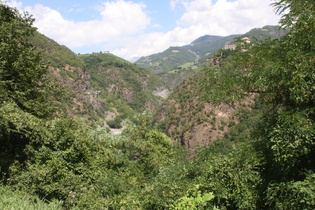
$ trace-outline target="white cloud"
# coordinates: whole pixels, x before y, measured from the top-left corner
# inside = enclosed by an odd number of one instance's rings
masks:
[[[277,24],[279,18],[275,15],[273,10],[270,5],[271,1],[269,0],[239,0],[232,2],[225,0],[218,0],[215,4],[211,4],[211,0],[195,0],[193,1],[183,3],[186,9],[186,11],[178,22],[178,24],[189,28],[193,26],[206,31],[210,34],[217,35],[226,35],[239,33],[243,33],[255,27],[260,27],[269,24]]]
[[[103,10],[101,11],[102,19],[102,23],[109,23],[111,27],[119,31],[118,34],[125,33],[135,33],[145,28],[150,22],[149,18],[143,10],[146,6],[143,4],[139,4],[133,3],[129,1],[128,2],[121,0],[114,2],[105,2]]]
[[[163,51],[170,46],[182,46],[189,43],[194,39],[190,35],[190,30],[181,27],[177,27],[170,31],[165,33],[159,32],[150,33],[144,34],[140,36],[126,38],[123,42],[125,43],[123,47],[112,52],[121,57],[131,60],[132,58],[144,56]]]
[[[232,2],[225,0],[217,0],[215,3],[210,0],[170,0],[170,5],[174,10],[180,4],[185,7],[185,11],[181,17],[177,22],[178,26],[171,31],[163,33],[156,33],[146,34],[141,37],[141,40],[135,39],[127,43],[124,48],[116,51],[117,55],[127,58],[138,57],[151,54],[162,51],[171,46],[179,46],[188,44],[197,38],[204,35],[220,35],[224,36],[228,35],[245,33],[253,28],[260,27],[267,25],[274,25],[278,24],[279,16],[275,15],[270,0],[236,0]]]
[[[99,20],[76,22],[67,20],[57,11],[45,6],[38,4],[32,7],[25,7],[24,9],[34,16],[36,20],[34,26],[38,28],[39,31],[60,43],[72,48],[80,47],[86,45],[92,45],[99,44],[110,41],[112,39],[121,36],[133,35],[142,31],[151,21],[144,11],[145,5],[131,2],[131,1],[118,0],[113,2],[104,2],[98,11],[101,17]]]
[[[170,5],[172,10],[173,9],[174,10],[177,6],[177,5],[185,3],[187,0],[170,0]]]
[[[97,8],[96,12],[99,18],[94,20],[77,22],[65,19],[60,12],[39,4],[31,7],[26,7],[22,10],[26,10],[36,18],[35,26],[44,34],[60,43],[65,45],[72,49],[76,49],[89,46],[97,46],[97,50],[110,50],[117,55],[126,59],[143,56],[159,52],[164,50],[170,46],[179,46],[188,44],[197,38],[204,35],[226,35],[244,33],[255,27],[261,27],[265,25],[272,25],[278,23],[279,17],[275,15],[273,9],[270,5],[272,0],[236,0],[232,1],[224,0],[170,0],[170,7],[178,14],[179,10],[183,13],[177,22],[177,26],[172,30],[164,32],[145,33],[146,29],[156,29],[160,31],[159,23],[153,23],[149,28],[150,18],[146,12],[146,5],[143,3],[136,3],[126,0],[117,0],[115,1],[107,1],[103,3]],[[10,4],[22,9],[22,3],[15,1],[11,1]]]
[[[7,2],[7,5],[11,6],[9,7],[14,7],[19,9],[20,8],[22,7],[22,2],[18,2],[14,0],[13,1]]]

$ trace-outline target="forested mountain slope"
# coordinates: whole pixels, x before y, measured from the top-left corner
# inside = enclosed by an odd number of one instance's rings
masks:
[[[239,107],[248,107],[245,102],[250,105],[250,109],[244,109],[232,118],[239,121],[219,140],[190,152],[179,144],[174,144],[171,138],[152,126],[149,115],[143,114],[136,115],[133,121],[129,121],[121,135],[113,135],[103,126],[97,126],[88,119],[75,117],[64,113],[60,103],[69,97],[61,94],[60,81],[54,81],[51,73],[44,61],[45,56],[40,55],[29,40],[37,31],[32,26],[33,20],[31,16],[0,3],[0,33],[6,35],[0,37],[0,209],[267,209],[315,209],[315,88],[314,39],[315,5],[314,1],[286,0],[279,0],[273,5],[282,15],[281,24],[291,29],[288,35],[277,39],[239,45],[234,51],[220,50],[211,60],[212,65],[206,67],[193,78],[185,81],[188,91],[184,92],[185,86],[178,87],[183,93],[179,99],[173,95],[170,100],[174,100],[175,110],[159,117],[187,115],[182,111],[186,106],[188,111],[196,109],[195,117],[190,113],[186,113],[194,123],[198,119],[206,126],[212,127],[198,114],[200,109],[209,115],[206,121],[214,119],[221,125],[225,123],[223,115]],[[94,57],[88,55],[82,59],[92,59],[91,66],[84,67],[93,78],[93,65],[99,66],[101,70],[109,65],[111,69],[123,64],[119,58],[111,57],[112,63],[101,55]],[[177,118],[180,125],[187,121]],[[72,71],[68,71],[68,78],[72,78]],[[167,108],[173,102],[165,102]],[[222,115],[220,120],[212,116]],[[189,90],[199,97],[191,96]],[[171,125],[176,125],[175,121],[171,119]],[[63,72],[62,66],[58,71]]]
[[[81,117],[85,117],[97,121],[102,124],[107,123],[113,127],[120,127],[121,122],[128,117],[145,110],[152,111],[156,109],[162,98],[154,95],[153,92],[158,89],[163,89],[163,84],[156,76],[146,70],[123,59],[117,57],[109,53],[104,53],[81,55],[77,55],[70,50],[65,46],[60,45],[54,41],[36,32],[34,37],[30,38],[32,42],[36,47],[44,56],[44,60],[48,65],[50,70],[51,76],[57,79],[66,90],[64,93],[65,104],[61,104],[66,108],[69,114]]]
[[[254,95],[250,95],[244,98],[239,102],[231,104],[222,102],[218,104],[213,103],[213,101],[203,99],[207,93],[203,85],[207,83],[207,72],[219,67],[214,62],[205,67],[176,87],[172,93],[162,105],[159,110],[155,113],[155,122],[160,129],[161,129],[176,142],[181,144],[191,149],[195,147],[205,146],[210,144],[214,141],[223,137],[228,131],[228,130],[239,122],[241,114],[244,109],[250,109],[255,103],[255,99]],[[213,56],[213,57],[231,54],[230,50],[222,50]],[[218,88],[215,84],[209,88]],[[217,59],[216,62],[220,62]]]
[[[184,46],[171,47],[160,53],[155,54],[148,56],[143,57],[136,61],[135,63],[139,65],[147,68],[153,72],[157,74],[164,73],[173,69],[178,66],[180,66],[186,63],[194,62],[203,57],[208,53],[212,53],[219,49],[224,47],[225,43],[230,42],[234,40],[234,38],[241,36],[239,35],[234,35],[225,37],[217,36],[206,35],[199,38],[192,42],[191,44]]]
[[[268,38],[275,39],[280,37],[286,34],[289,31],[278,26],[264,26],[266,27],[253,29],[247,33],[243,34],[225,36],[219,36],[207,35],[200,37],[192,42],[191,44],[179,47],[171,47],[164,51],[163,52],[143,57],[136,61],[135,63],[148,69],[155,74],[156,74],[172,88],[177,86],[185,79],[197,72],[204,57],[211,57],[217,50],[225,47],[225,44],[233,43],[237,37],[238,38],[249,37],[253,41],[261,41]]]

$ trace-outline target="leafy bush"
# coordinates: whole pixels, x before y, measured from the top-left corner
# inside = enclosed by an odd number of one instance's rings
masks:
[[[31,26],[33,20],[28,16],[22,16],[15,10],[0,3],[1,32],[9,36],[1,36],[0,89],[0,141],[1,180],[6,186],[0,186],[0,208],[31,208],[126,209],[157,209],[180,208],[261,209],[315,209],[314,142],[314,62],[314,26],[314,1],[280,0],[275,4],[280,9],[291,8],[282,18],[282,22],[293,29],[289,35],[279,40],[268,40],[227,56],[219,67],[209,68],[208,80],[222,89],[208,90],[210,96],[216,102],[228,101],[232,102],[243,97],[244,93],[259,93],[259,111],[242,111],[241,123],[233,128],[222,141],[198,150],[193,154],[187,153],[180,148],[174,147],[171,139],[164,134],[152,128],[150,121],[146,115],[139,115],[136,120],[128,125],[121,136],[110,135],[105,128],[96,128],[82,120],[52,115],[50,108],[52,102],[49,89],[44,83],[47,70],[42,64],[40,57],[24,37],[32,35],[34,30]],[[101,65],[115,67],[133,67],[128,63],[119,61],[111,62],[105,59]],[[126,77],[131,74],[123,73]]]
[[[57,200],[52,202],[46,203],[42,200],[35,196],[27,194],[27,193],[19,191],[12,191],[9,187],[3,186],[0,185],[0,209],[5,210],[12,210],[10,209],[19,210],[27,209],[32,210],[38,209],[47,210],[61,210],[62,208],[62,202]]]
[[[211,147],[206,150],[201,150],[196,159],[195,165],[198,166],[199,175],[197,179],[199,180],[201,192],[213,192],[214,198],[208,205],[208,207],[218,206],[223,209],[227,208],[244,209],[254,209],[259,199],[259,188],[262,181],[259,173],[260,172],[254,169],[261,164],[261,160],[251,144],[247,143],[242,143],[238,149],[231,148],[228,154],[221,153],[222,149],[219,147]]]
[[[199,186],[196,186],[197,189],[189,190],[185,196],[180,198],[176,203],[173,208],[176,210],[189,209],[203,209],[207,206],[207,202],[212,200],[214,197],[213,193],[201,193],[201,191],[198,191]]]
[[[279,209],[313,209],[315,206],[315,191],[314,187],[315,181],[315,175],[312,173],[307,175],[306,179],[299,181],[294,181],[278,183],[272,183],[268,186],[267,193],[266,203],[268,208]]]

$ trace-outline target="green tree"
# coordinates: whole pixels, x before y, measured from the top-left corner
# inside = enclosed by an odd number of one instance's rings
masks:
[[[263,116],[260,124],[252,136],[255,141],[256,150],[263,152],[263,156],[265,160],[264,169],[261,174],[263,178],[263,186],[266,191],[262,195],[262,202],[267,201],[268,208],[285,208],[290,202],[294,204],[301,203],[296,197],[287,195],[296,195],[307,190],[305,201],[302,205],[306,208],[314,208],[314,202],[310,202],[314,196],[310,187],[311,180],[306,177],[312,177],[315,171],[315,94],[315,35],[315,5],[314,1],[284,0],[279,0],[273,4],[282,16],[281,21],[282,26],[287,28],[291,31],[285,36],[279,39],[255,43],[247,46],[242,44],[239,50],[222,62],[220,67],[210,68],[205,84],[209,96],[217,99],[223,97],[225,101],[232,102],[240,98],[244,95],[255,94],[258,98],[263,110]],[[212,86],[219,87],[216,89]]]
[[[281,39],[273,40],[269,40],[251,45],[246,49],[239,52],[223,65],[221,71],[212,71],[212,78],[217,77],[220,83],[225,83],[225,91],[229,92],[227,96],[235,97],[235,94],[254,93],[259,93],[260,100],[264,107],[264,116],[265,120],[260,129],[262,139],[269,139],[263,142],[267,149],[266,154],[270,159],[273,164],[278,163],[282,169],[281,176],[283,178],[283,171],[291,177],[293,174],[303,172],[295,169],[304,167],[313,169],[315,147],[314,136],[314,123],[315,111],[314,107],[315,97],[315,79],[314,75],[315,65],[314,61],[315,53],[315,39],[314,35],[315,29],[313,25],[315,21],[315,3],[309,1],[281,0],[274,4],[278,10],[283,16],[281,22],[284,27],[290,27],[290,33]]]
[[[1,170],[7,173],[9,165],[15,160],[22,162],[27,158],[24,151],[26,146],[32,142],[38,144],[45,140],[40,135],[42,127],[40,126],[45,124],[41,119],[52,117],[52,114],[55,109],[53,105],[57,100],[53,97],[58,93],[59,87],[47,78],[47,66],[43,64],[40,54],[36,52],[35,48],[30,44],[29,39],[37,29],[31,26],[34,20],[29,14],[21,14],[16,10],[0,2],[0,96],[0,148]],[[53,90],[55,86],[57,89]]]
[[[272,111],[265,115],[265,122],[262,126],[265,128],[261,134],[268,137],[266,142],[262,137],[262,148],[265,148],[265,154],[267,162],[267,169],[265,174],[267,183],[275,180],[279,181],[268,186],[267,193],[268,205],[277,208],[285,208],[291,203],[291,207],[296,209],[301,208],[315,208],[314,195],[311,185],[313,179],[308,179],[314,176],[315,168],[315,110],[314,106],[315,100],[315,79],[314,75],[315,69],[314,59],[315,55],[315,39],[314,35],[315,11],[315,3],[311,1],[281,0],[274,4],[280,13],[283,14],[281,22],[283,26],[290,28],[290,33],[283,39],[277,42],[271,49],[276,49],[277,54],[268,54],[274,57],[268,66],[269,72],[265,78],[265,82],[261,82],[260,88],[270,93],[265,94],[264,100],[269,102],[269,106]],[[268,84],[273,88],[266,88]]]
[[[284,26],[290,28],[290,33],[282,39],[273,41],[268,41],[254,46],[247,53],[248,58],[246,66],[246,75],[249,86],[249,91],[259,92],[262,100],[265,105],[265,119],[261,129],[261,134],[266,152],[266,156],[273,171],[279,171],[278,178],[285,179],[298,179],[304,177],[304,170],[314,170],[315,156],[315,128],[314,124],[315,116],[315,111],[314,107],[315,99],[315,80],[314,73],[315,67],[314,60],[315,54],[314,47],[315,39],[314,34],[315,30],[313,26],[315,19],[315,3],[311,1],[304,1],[280,0],[275,5],[280,12],[290,10],[284,14],[281,21]]]
[[[125,152],[129,154],[129,158],[137,162],[143,169],[145,174],[155,175],[159,170],[162,165],[172,162],[173,152],[173,147],[172,140],[163,133],[159,131],[155,130],[150,130],[148,127],[150,126],[150,122],[149,118],[147,114],[140,114],[136,116],[136,120],[139,125],[131,124],[124,130],[124,134],[131,140],[125,144]]]
[[[31,27],[34,20],[30,15],[26,14],[22,15],[15,9],[9,7],[1,3],[0,6],[0,88],[1,94],[0,105],[10,102],[14,102],[23,110],[41,117],[48,116],[51,111],[47,98],[49,98],[49,93],[45,93],[45,88],[50,83],[46,80],[45,76],[47,72],[47,66],[43,65],[40,54],[35,49],[29,41],[29,37],[33,36],[37,28]]]

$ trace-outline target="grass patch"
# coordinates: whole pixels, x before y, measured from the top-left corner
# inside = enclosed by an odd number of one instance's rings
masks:
[[[47,203],[35,196],[33,196],[21,191],[13,191],[7,186],[1,186],[0,184],[0,209],[3,210],[53,210],[57,210],[62,209],[62,202],[58,201]]]

